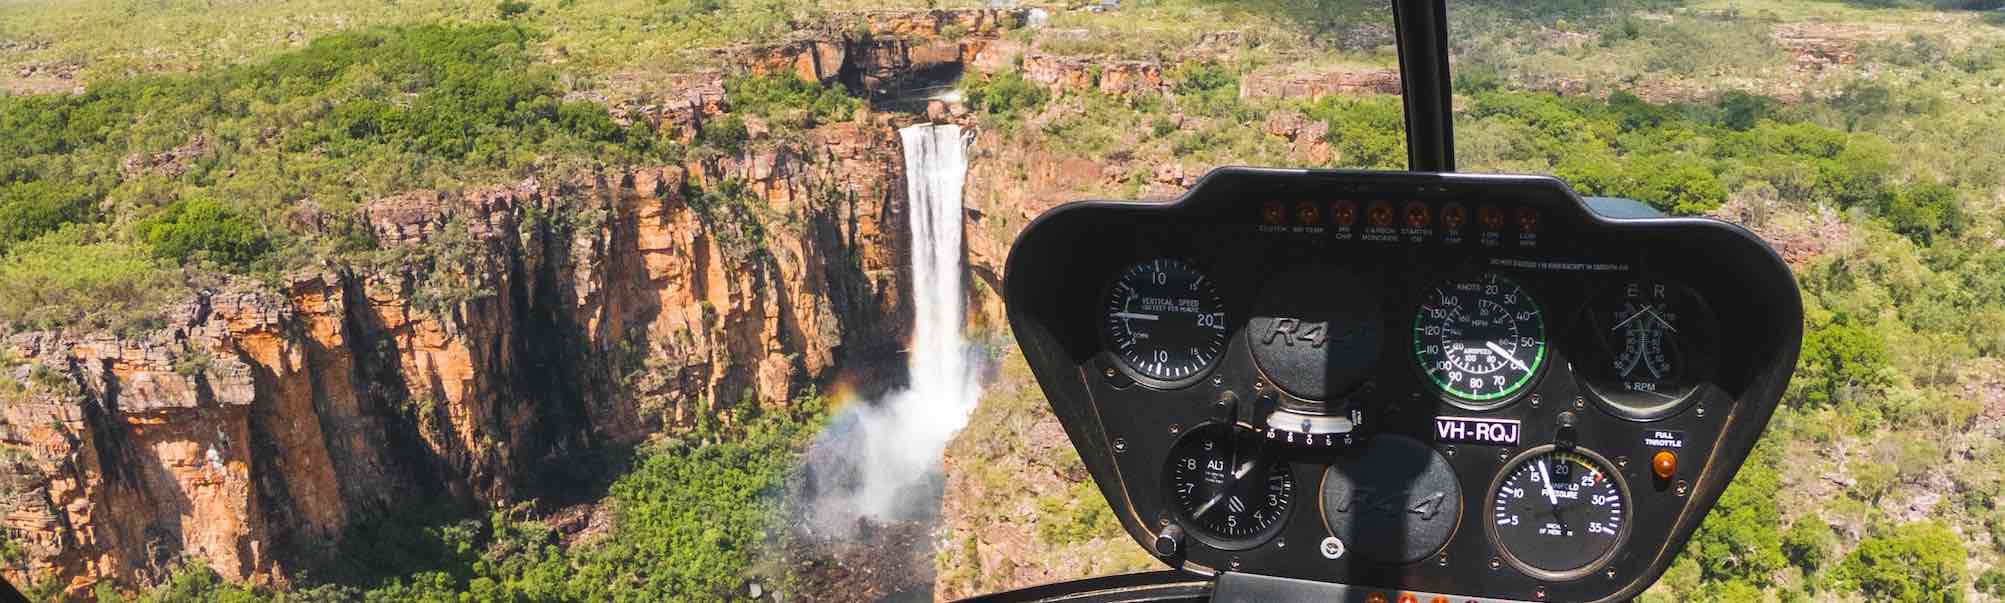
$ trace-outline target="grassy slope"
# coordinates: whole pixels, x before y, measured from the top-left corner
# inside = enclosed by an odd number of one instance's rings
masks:
[[[492,21],[500,16],[499,3],[461,0],[297,0],[277,3],[252,0],[86,0],[70,2],[0,0],[0,41],[13,41],[18,47],[0,52],[0,73],[14,74],[19,66],[68,63],[80,65],[82,79],[94,81],[140,73],[178,72],[262,60],[328,33],[372,27],[418,24],[460,24]],[[780,38],[793,29],[788,22],[810,21],[829,12],[871,8],[925,8],[930,4],[916,0],[840,0],[817,2],[790,0],[565,0],[532,2],[513,20],[552,34],[545,47],[551,61],[577,66],[579,74],[606,75],[627,72],[657,75],[687,62],[690,50],[749,43]]]

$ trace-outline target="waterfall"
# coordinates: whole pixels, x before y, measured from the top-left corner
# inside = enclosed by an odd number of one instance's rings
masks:
[[[907,361],[908,385],[875,402],[855,404],[833,419],[809,455],[809,477],[815,481],[814,523],[827,529],[846,530],[863,518],[882,522],[924,519],[936,515],[941,485],[940,459],[949,440],[965,425],[979,393],[969,347],[963,337],[965,304],[963,286],[962,193],[967,167],[962,129],[955,125],[918,125],[900,129],[905,161],[910,232],[913,327]]]

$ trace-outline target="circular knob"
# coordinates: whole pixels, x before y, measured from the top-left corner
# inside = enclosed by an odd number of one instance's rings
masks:
[[[1176,524],[1172,523],[1164,528],[1157,534],[1152,547],[1155,554],[1162,557],[1173,557],[1180,554],[1184,536],[1182,528]]]

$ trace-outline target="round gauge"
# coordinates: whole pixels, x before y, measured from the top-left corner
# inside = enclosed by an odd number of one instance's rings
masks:
[[[1583,448],[1564,450],[1548,445],[1532,449],[1510,461],[1491,489],[1490,505],[1494,520],[1487,522],[1492,540],[1515,566],[1529,574],[1546,579],[1570,579],[1595,571],[1611,557],[1628,532],[1628,489],[1606,459]]]
[[[1220,358],[1227,336],[1223,304],[1213,284],[1191,264],[1175,258],[1158,258],[1134,264],[1122,271],[1108,289],[1102,333],[1107,346],[1131,376],[1157,386],[1181,385],[1197,379]]]
[[[1198,539],[1219,549],[1237,550],[1253,547],[1280,530],[1293,502],[1294,480],[1288,464],[1264,450],[1264,439],[1257,431],[1221,423],[1209,423],[1190,430],[1173,445],[1168,462],[1166,486],[1178,520]]]
[[[1716,354],[1716,329],[1710,309],[1698,295],[1682,285],[1654,280],[1635,280],[1622,283],[1596,297],[1585,310],[1581,361],[1577,367],[1588,389],[1616,415],[1641,421],[1661,419],[1682,409],[1702,383],[1711,378]]]
[[[1419,370],[1459,406],[1477,410],[1500,407],[1532,381],[1546,358],[1546,334],[1541,310],[1526,290],[1510,279],[1491,272],[1478,278],[1449,281],[1431,290],[1417,312],[1413,324],[1414,353]]]

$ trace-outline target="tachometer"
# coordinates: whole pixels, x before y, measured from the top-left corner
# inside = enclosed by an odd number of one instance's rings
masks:
[[[1227,335],[1223,305],[1214,285],[1198,269],[1179,259],[1158,258],[1137,263],[1122,271],[1107,290],[1102,331],[1105,345],[1135,377],[1161,387],[1185,384],[1201,376],[1221,357]]]
[[[1671,415],[1685,407],[1698,387],[1712,376],[1716,344],[1714,320],[1705,302],[1695,293],[1678,284],[1652,280],[1626,281],[1600,295],[1587,307],[1582,335],[1590,339],[1581,345],[1581,361],[1577,366],[1585,384],[1614,414],[1634,420],[1655,420]]]
[[[1513,280],[1492,272],[1477,278],[1453,280],[1431,290],[1415,315],[1413,326],[1413,347],[1418,369],[1460,406],[1479,410],[1502,406],[1534,379],[1547,356],[1546,335],[1541,309],[1528,293]]]
[[[1627,486],[1604,457],[1582,448],[1564,450],[1548,445],[1529,450],[1511,461],[1492,487],[1490,498],[1492,521],[1488,522],[1491,539],[1513,565],[1533,576],[1553,580],[1570,579],[1591,573],[1607,562],[1628,532],[1630,510]]]
[[[1172,447],[1165,483],[1178,519],[1199,539],[1217,548],[1238,550],[1253,547],[1280,530],[1293,502],[1294,478],[1287,463],[1265,450],[1265,440],[1257,431],[1222,423],[1208,423],[1186,432]]]

